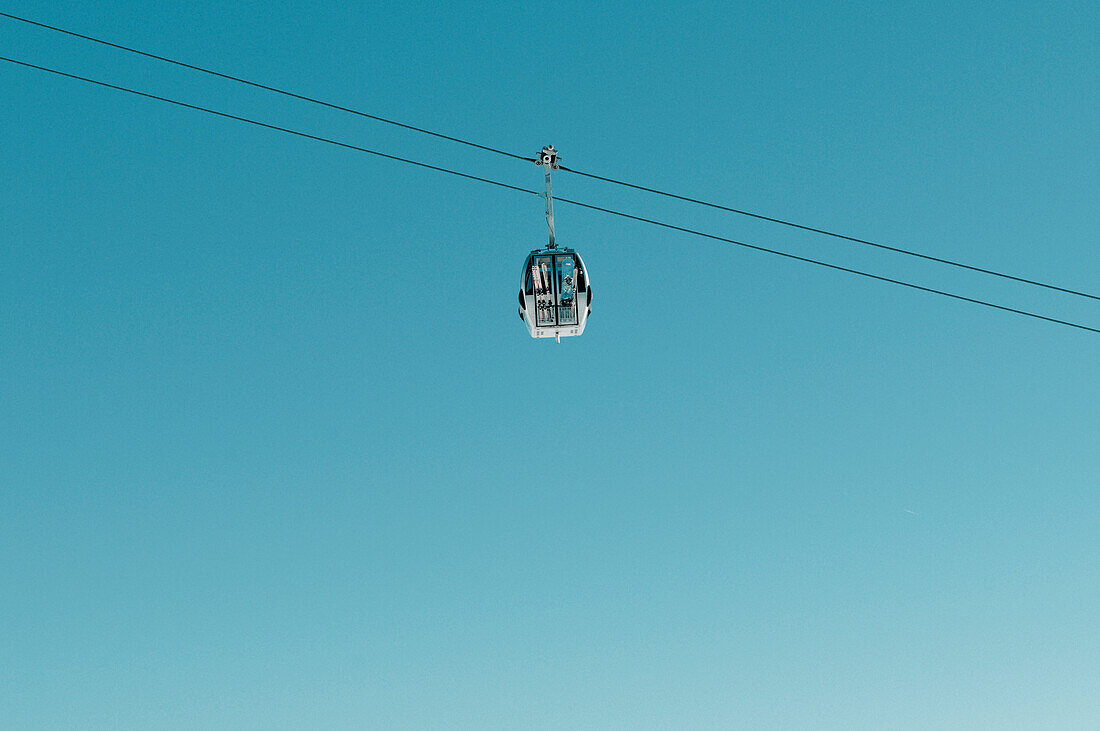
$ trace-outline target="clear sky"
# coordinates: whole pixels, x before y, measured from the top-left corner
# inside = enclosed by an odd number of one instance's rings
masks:
[[[1100,719],[1100,337],[559,204],[557,241],[583,252],[596,295],[586,334],[560,343],[531,340],[515,312],[521,262],[546,236],[541,200],[0,63],[0,725],[9,728],[1083,728]],[[11,0],[4,10],[530,156],[554,143],[567,165],[1086,291],[1100,290],[1100,7],[1095,2],[769,3],[88,2]],[[537,189],[541,169],[0,19],[1,54]],[[558,194],[1100,327],[1100,306],[560,174]]]

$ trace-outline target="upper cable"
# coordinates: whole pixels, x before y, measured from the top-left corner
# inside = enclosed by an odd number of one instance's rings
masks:
[[[895,253],[1032,286],[1099,301],[1100,296],[1086,292],[1039,281],[916,251],[843,234],[789,220],[753,212],[583,171],[561,166],[562,170],[581,176],[633,189],[785,226]],[[515,159],[531,162],[535,159],[503,150],[322,100],[199,66],[1,11],[0,16],[55,32],[67,35],[249,86],[412,131]]]
[[[842,234],[803,224],[673,193],[562,166],[563,171],[617,185],[699,205],[786,226],[797,229],[926,260],[1013,281],[1099,301],[1100,296],[1085,292],[1038,281],[919,252]]]
[[[304,95],[162,56],[66,29],[50,25],[4,12],[0,12],[0,16],[124,51],[260,89],[322,106],[449,141],[516,159],[534,163],[534,159],[506,151],[412,125]]]

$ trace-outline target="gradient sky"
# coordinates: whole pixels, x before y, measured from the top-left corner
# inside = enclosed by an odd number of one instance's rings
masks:
[[[0,721],[10,728],[1083,728],[1100,717],[1100,336],[835,272],[559,204],[557,241],[583,252],[596,295],[586,334],[560,343],[532,341],[515,312],[522,258],[546,240],[541,200],[0,63]],[[1086,291],[1100,290],[1100,7],[1095,3],[424,3],[12,2],[4,10],[529,156],[552,142],[567,165]],[[543,174],[535,167],[124,54],[0,18],[1,54],[537,189]],[[557,194],[1100,327],[1100,305],[559,174]]]

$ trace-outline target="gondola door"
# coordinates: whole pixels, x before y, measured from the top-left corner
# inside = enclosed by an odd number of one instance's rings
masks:
[[[556,255],[556,277],[555,282],[557,286],[558,300],[558,325],[577,325],[575,263],[573,255]]]
[[[553,257],[548,255],[534,257],[532,268],[532,273],[536,298],[536,327],[552,327],[556,325],[556,299]]]

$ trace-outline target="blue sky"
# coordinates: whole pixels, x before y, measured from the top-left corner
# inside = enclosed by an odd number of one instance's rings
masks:
[[[0,707],[10,727],[943,728],[1084,727],[1100,715],[1100,497],[1100,337],[559,204],[557,241],[583,252],[596,295],[586,334],[557,344],[530,340],[514,309],[522,258],[546,239],[540,199],[465,181],[0,63]],[[6,11],[526,155],[552,142],[570,166],[1095,293],[1099,279],[1100,10],[1093,3],[773,4],[293,4],[10,2]],[[536,189],[541,169],[0,20],[1,54]],[[1097,305],[559,174],[557,194],[1099,327]]]

